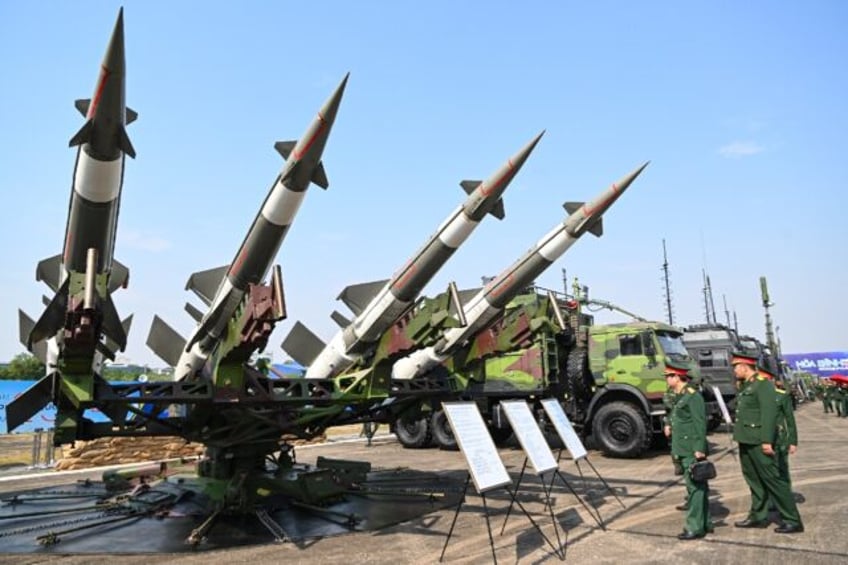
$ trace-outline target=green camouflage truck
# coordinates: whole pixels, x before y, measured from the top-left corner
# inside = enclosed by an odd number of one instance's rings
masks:
[[[432,375],[434,379],[447,379],[456,397],[476,401],[496,442],[504,441],[512,434],[498,406],[501,400],[522,398],[534,403],[549,397],[560,398],[572,424],[586,436],[592,435],[595,446],[609,456],[638,457],[648,449],[654,436],[662,433],[662,417],[666,413],[661,400],[667,388],[663,374],[666,358],[695,367],[683,343],[681,329],[659,322],[639,322],[595,325],[591,316],[582,313],[578,303],[561,294],[538,288],[533,288],[513,299],[498,322],[479,334]],[[425,447],[432,442],[443,448],[455,448],[455,441],[439,403],[443,398],[422,399],[415,409],[400,415],[393,425],[400,442],[407,447]]]

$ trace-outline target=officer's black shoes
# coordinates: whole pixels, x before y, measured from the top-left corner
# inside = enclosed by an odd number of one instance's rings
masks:
[[[744,520],[735,522],[733,526],[740,528],[766,528],[769,524],[767,520],[757,521],[747,518]]]
[[[688,503],[684,503],[679,505],[678,504],[675,508],[679,511],[687,511],[689,508]]]
[[[804,526],[801,524],[783,524],[774,530],[775,533],[785,534],[800,533],[804,532]]]
[[[685,541],[703,538],[706,535],[703,533],[698,534],[685,530],[677,536],[679,540],[683,540]]]

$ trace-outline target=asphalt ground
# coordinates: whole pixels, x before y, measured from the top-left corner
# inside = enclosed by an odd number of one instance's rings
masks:
[[[604,531],[561,481],[555,482],[551,497],[557,522],[561,525],[566,561],[600,563],[806,564],[848,564],[848,536],[843,532],[848,516],[848,420],[823,414],[820,403],[802,404],[796,413],[799,430],[799,452],[790,459],[794,490],[806,499],[799,507],[807,531],[785,536],[768,529],[736,529],[732,522],[745,518],[751,498],[726,433],[720,430],[710,435],[711,451],[719,476],[711,482],[710,510],[716,525],[715,533],[696,541],[680,541],[675,537],[683,528],[684,513],[674,508],[682,502],[685,489],[680,478],[674,476],[668,453],[654,452],[638,460],[611,459],[591,450],[588,459],[625,505],[624,509],[584,461],[581,465],[586,481],[580,480],[575,463],[565,458],[559,464],[564,477],[580,495],[596,504],[606,527]],[[372,564],[437,563],[456,511],[447,508],[377,532],[365,532],[294,543],[282,543],[234,549],[175,554],[122,555],[119,548],[111,555],[3,554],[0,538],[0,563],[122,564],[296,563],[367,563]],[[407,467],[422,470],[465,470],[461,453],[436,450],[404,450],[389,435],[379,433],[371,447],[358,438],[334,439],[324,444],[296,448],[299,462],[313,462],[319,455],[369,461],[377,468]],[[516,506],[500,534],[511,501],[506,491],[495,491],[485,496],[498,563],[555,563],[561,560]],[[476,564],[493,562],[481,498],[472,490],[463,505],[444,557],[446,563]],[[556,536],[538,476],[524,476],[517,497],[548,539],[556,544]],[[55,473],[27,479],[0,479],[0,493],[80,479],[80,474]],[[518,478],[525,456],[517,447],[501,448],[500,455],[514,479]]]

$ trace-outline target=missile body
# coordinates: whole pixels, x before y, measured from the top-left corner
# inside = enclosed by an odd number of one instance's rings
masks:
[[[521,291],[554,262],[588,230],[598,236],[602,234],[601,218],[604,213],[629,186],[645,167],[646,163],[603,192],[591,203],[566,203],[565,208],[570,214],[564,221],[545,235],[517,261],[491,281],[468,302],[465,313],[467,323],[464,327],[448,328],[436,344],[415,351],[395,362],[392,368],[392,379],[410,379],[426,373],[447,359],[455,350],[492,323],[512,298]]]
[[[125,155],[136,156],[124,126],[136,118],[136,114],[125,106],[125,67],[123,19],[121,10],[101,66],[101,71],[91,99],[75,101],[75,107],[86,117],[86,122],[70,141],[70,145],[79,147],[76,160],[62,255],[49,258],[39,262],[36,275],[57,293],[42,317],[33,327],[28,340],[29,345],[54,336],[64,325],[70,287],[69,275],[86,273],[88,249],[97,250],[97,262],[95,268],[98,295],[104,300],[105,333],[124,350],[126,337],[109,298],[112,290],[126,283],[129,271],[117,261],[113,272],[113,254],[124,168]]]
[[[274,146],[287,161],[272,186],[261,208],[230,265],[193,274],[185,287],[194,290],[209,307],[183,349],[177,361],[165,359],[175,366],[175,379],[180,380],[195,375],[202,367],[225,335],[228,324],[244,299],[250,285],[259,284],[267,274],[311,183],[327,188],[328,184],[321,157],[337,113],[348,78],[347,75],[324,105],[299,141],[279,142]],[[157,318],[147,343],[158,353],[156,343],[162,341],[162,336],[157,337]]]
[[[460,184],[469,194],[466,200],[445,219],[435,232],[425,243],[376,293],[354,319],[335,335],[314,359],[305,359],[308,369],[305,376],[309,379],[321,379],[334,377],[349,368],[379,340],[382,335],[415,300],[426,285],[457,249],[470,235],[488,213],[500,218],[504,216],[502,195],[522,166],[544,133],[543,131],[521,149],[484,182],[474,181],[464,181]],[[297,358],[296,354],[288,351]]]
[[[47,375],[53,374],[62,360],[62,374],[79,376],[90,381],[92,373],[98,373],[104,356],[113,357],[117,349],[124,350],[131,316],[121,323],[110,295],[118,287],[127,285],[128,270],[113,258],[120,199],[126,155],[136,157],[124,127],[138,116],[125,105],[125,62],[123,16],[121,9],[114,27],[91,99],[75,100],[75,106],[85,118],[84,126],[70,139],[69,145],[78,147],[74,171],[62,254],[39,261],[35,278],[46,283],[55,293],[41,317],[35,322],[19,310],[21,341],[47,365]],[[44,378],[9,406],[9,430],[24,422],[54,398],[51,381]]]

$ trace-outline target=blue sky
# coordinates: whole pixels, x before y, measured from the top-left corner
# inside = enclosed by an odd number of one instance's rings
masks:
[[[848,3],[839,1],[785,2],[388,2],[159,2],[124,1],[129,104],[140,116],[127,130],[139,157],[127,162],[115,256],[131,269],[130,286],[114,296],[119,313],[135,315],[126,355],[133,362],[163,365],[144,344],[154,312],[186,335],[194,324],[181,307],[194,296],[182,289],[190,273],[230,262],[281,167],[274,141],[298,138],[345,72],[352,73],[324,158],[330,189],[311,188],[277,259],[283,268],[289,318],[279,324],[268,347],[278,362],[286,357],[278,345],[298,318],[326,339],[336,330],[328,314],[345,308],[334,299],[347,284],[390,277],[463,199],[460,180],[486,178],[540,130],[548,131],[505,195],[506,219],[485,221],[425,290],[437,294],[451,281],[468,288],[501,271],[564,217],[563,201],[588,199],[647,159],[652,163],[607,215],[602,239],[586,236],[537,281],[546,287],[562,289],[562,269],[590,286],[592,295],[656,319],[664,317],[661,276],[662,240],[667,241],[676,323],[703,322],[702,267],[710,273],[719,320],[724,320],[723,295],[745,334],[765,335],[758,280],[767,275],[773,302],[772,314],[785,352],[845,350],[848,222],[845,189],[848,74]],[[5,191],[0,236],[7,259],[0,277],[0,361],[19,353],[17,307],[37,318],[46,288],[34,280],[36,261],[61,252],[75,154],[67,142],[83,123],[72,100],[90,97],[120,3],[0,1],[0,60],[4,85],[0,110],[0,181]],[[600,321],[621,320],[616,314],[601,314]]]

